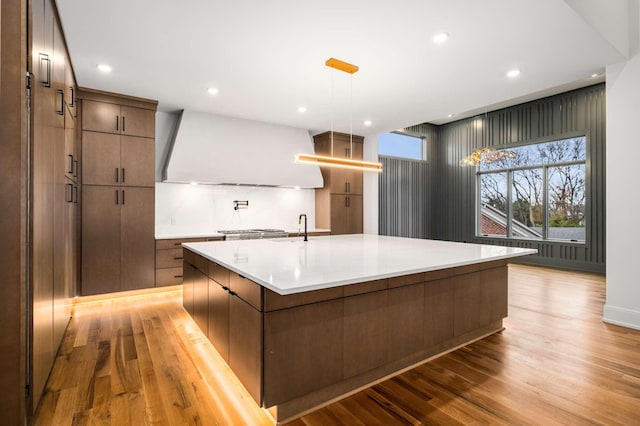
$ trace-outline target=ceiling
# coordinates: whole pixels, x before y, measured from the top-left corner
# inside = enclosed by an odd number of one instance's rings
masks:
[[[333,121],[334,130],[366,135],[375,134],[426,122],[438,124],[526,100],[602,81],[605,65],[625,60],[628,36],[628,0],[600,2],[593,0],[405,0],[397,1],[335,0],[311,1],[289,0],[108,0],[56,0],[77,80],[80,86],[159,100],[159,109],[167,112],[186,109],[305,128],[314,133],[330,129]],[[331,56],[358,65],[361,69],[352,76],[326,67],[324,62]],[[450,39],[439,45],[432,42],[433,35],[448,31]],[[113,71],[105,75],[96,68],[101,63],[112,65]],[[507,79],[506,72],[516,67],[522,71],[518,78]],[[211,86],[220,90],[216,96],[206,92]],[[308,110],[304,113],[297,111],[302,105]]]

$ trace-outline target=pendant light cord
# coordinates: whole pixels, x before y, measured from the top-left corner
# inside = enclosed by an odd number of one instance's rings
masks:
[[[333,139],[334,135],[334,71],[332,68],[331,73],[331,157],[333,157],[334,153],[334,143]]]
[[[350,79],[350,146],[349,151],[350,157],[352,160],[353,156],[353,108],[352,104],[353,94],[353,74],[351,74]]]

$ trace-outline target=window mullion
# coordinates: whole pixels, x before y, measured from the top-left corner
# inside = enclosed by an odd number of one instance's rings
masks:
[[[513,208],[512,195],[513,175],[513,171],[508,171],[507,176],[507,217],[506,236],[510,239],[512,236],[512,226]]]
[[[549,208],[548,203],[549,198],[548,193],[548,166],[545,165],[543,168],[543,228],[542,237],[544,241],[548,239],[549,212]]]

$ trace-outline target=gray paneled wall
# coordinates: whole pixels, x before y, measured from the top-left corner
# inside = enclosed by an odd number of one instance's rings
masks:
[[[430,216],[430,208],[429,191],[425,191],[425,187],[429,187],[430,177],[430,165],[425,162],[380,156],[380,160],[383,166],[383,171],[379,177],[379,234],[416,238],[429,238]]]
[[[393,193],[392,189],[408,172],[408,165],[398,161],[386,165],[389,175],[380,177],[380,232],[392,235],[401,235],[395,220],[402,218],[402,223],[427,219],[426,232],[410,236],[536,248],[540,254],[527,257],[527,262],[604,273],[606,264],[605,207],[605,85],[592,86],[440,126],[424,124],[405,129],[408,133],[427,137],[430,148],[429,171],[420,180],[422,188],[412,187],[410,191],[400,194]],[[586,244],[546,241],[509,241],[498,238],[475,237],[475,169],[471,167],[459,167],[459,161],[476,149],[487,146],[502,147],[506,145],[575,135],[585,133],[588,139],[587,166],[587,213]],[[405,198],[409,196],[428,201],[424,212],[418,212]],[[405,213],[419,214],[421,218],[404,218]]]
[[[545,265],[601,272],[605,270],[605,84],[589,87],[448,124],[440,127],[439,140],[435,147],[435,178],[432,185],[435,209],[434,220],[438,225],[435,230],[435,238],[457,241],[468,241],[533,248],[538,249],[538,255],[525,258],[528,262]],[[475,149],[486,146],[500,146],[544,139],[555,139],[585,133],[588,139],[587,178],[587,215],[586,244],[545,241],[508,241],[497,238],[475,237],[475,169],[471,167],[460,167],[457,162]]]

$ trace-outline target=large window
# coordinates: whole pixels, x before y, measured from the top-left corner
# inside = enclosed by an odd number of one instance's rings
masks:
[[[477,234],[484,236],[497,236],[514,238],[566,240],[580,242],[585,242],[586,168],[586,136],[533,144],[484,153],[477,170],[478,199],[477,218]]]
[[[411,136],[399,133],[385,133],[378,136],[378,151],[379,155],[418,160],[426,160],[426,142],[423,138]]]

